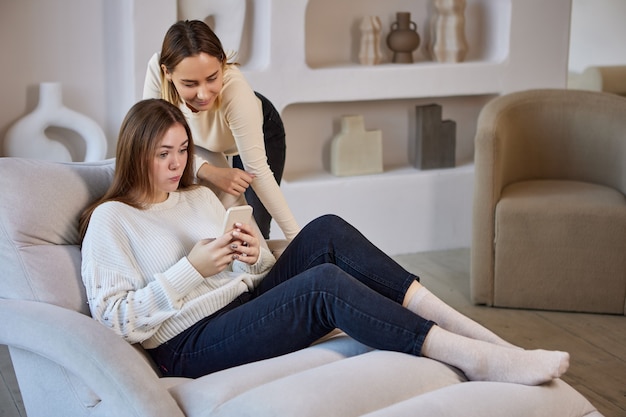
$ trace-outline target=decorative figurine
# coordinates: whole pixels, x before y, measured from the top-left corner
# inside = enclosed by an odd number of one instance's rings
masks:
[[[426,170],[431,169],[455,167],[456,122],[449,120],[442,121],[442,109],[440,105],[436,104],[430,104],[428,105],[416,106],[416,136],[415,141],[409,141],[409,156],[413,165],[417,168]]]
[[[464,12],[466,4],[465,0],[434,0],[435,12],[430,21],[430,43],[428,48],[433,60],[440,62],[461,62],[465,59],[468,49],[468,45],[465,35],[465,19]]]
[[[62,92],[60,83],[47,82],[39,85],[39,101],[37,106],[33,111],[15,122],[6,133],[4,140],[4,148],[7,156],[41,159],[58,162],[91,162],[105,159],[107,148],[106,136],[98,124],[87,116],[65,107],[62,102]],[[55,140],[46,134],[46,130],[52,127],[63,128],[78,134],[85,143],[85,153],[84,158],[72,157],[71,149],[66,146],[66,140]]]
[[[331,172],[337,176],[346,176],[379,173],[383,172],[382,145],[382,134],[381,130],[366,131],[364,127],[363,115],[354,115],[352,116],[343,116],[341,120],[341,132],[332,139],[330,152],[331,162]]]
[[[413,52],[419,47],[421,39],[417,31],[417,25],[411,19],[409,12],[396,12],[397,21],[391,25],[391,31],[387,37],[387,45],[393,52],[392,62],[397,63],[413,63]]]
[[[362,19],[360,26],[361,35],[360,44],[359,60],[362,65],[375,65],[380,64],[382,56],[380,45],[381,22],[378,16],[367,16]]]

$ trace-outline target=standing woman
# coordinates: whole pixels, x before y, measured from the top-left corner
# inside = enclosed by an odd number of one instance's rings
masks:
[[[235,63],[230,62],[217,36],[204,22],[196,20],[178,22],[171,26],[164,37],[161,53],[157,53],[149,60],[142,98],[162,98],[179,107],[182,111],[191,129],[196,146],[207,151],[206,159],[195,156],[195,173],[197,178],[208,183],[221,199],[227,194],[236,197],[244,193],[247,201],[254,209],[255,219],[264,238],[268,240],[272,216],[276,220],[286,238],[291,239],[298,233],[299,227],[279,187],[285,160],[285,132],[280,116],[269,100],[253,90]],[[226,156],[233,156],[232,168],[226,160]]]

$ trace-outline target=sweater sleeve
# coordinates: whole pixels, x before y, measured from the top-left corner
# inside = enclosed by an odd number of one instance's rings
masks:
[[[161,72],[159,62],[159,53],[155,53],[151,58],[148,63],[144,83],[143,94],[142,99],[156,98],[161,98]]]
[[[132,244],[124,229],[123,223],[118,220],[123,217],[110,206],[101,205],[94,211],[82,247],[82,275],[92,316],[131,343],[141,342],[152,336],[163,322],[176,314],[183,306],[182,299],[197,286],[203,282],[203,278],[184,256],[164,271],[149,277],[142,276],[132,253]]]
[[[238,261],[234,261],[232,264],[232,270],[235,272],[240,272],[246,274],[246,276],[243,280],[251,291],[258,285],[267,274],[274,264],[275,264],[276,260],[269,250],[261,246],[258,260],[255,264],[251,265]]]
[[[259,101],[254,92],[238,69],[230,68],[232,73],[222,90],[221,96],[225,117],[234,137],[238,152],[246,170],[255,176],[252,186],[261,201],[278,224],[287,239],[293,239],[299,231],[299,227],[268,164],[265,149],[263,130],[263,115],[259,105]]]

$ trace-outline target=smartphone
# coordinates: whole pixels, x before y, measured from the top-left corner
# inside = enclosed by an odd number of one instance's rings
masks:
[[[243,205],[241,206],[235,206],[231,207],[227,210],[223,225],[223,234],[230,230],[234,228],[234,223],[251,224],[252,214],[253,208],[249,205]]]

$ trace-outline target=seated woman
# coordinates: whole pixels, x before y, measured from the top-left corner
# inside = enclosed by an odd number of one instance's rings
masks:
[[[418,278],[401,267],[343,219],[329,214],[312,221],[295,237],[277,261],[262,245],[250,226],[239,223],[222,235],[221,227],[226,211],[210,189],[194,184],[192,168],[193,140],[183,114],[176,106],[159,99],[148,99],[133,105],[122,124],[117,147],[115,176],[109,191],[86,211],[81,219],[83,279],[93,317],[131,343],[141,343],[166,376],[197,377],[223,369],[300,350],[336,328],[370,347],[429,357],[461,369],[469,379],[507,382],[535,385],[560,377],[569,367],[569,354],[560,351],[526,350],[511,345],[483,327],[449,307],[420,284]]]

